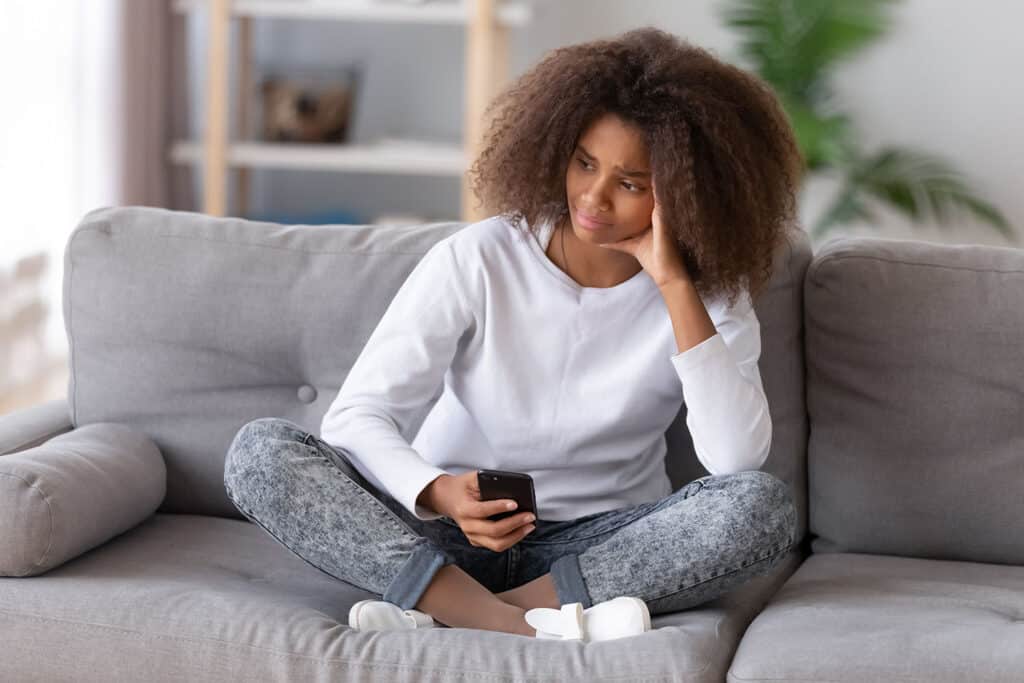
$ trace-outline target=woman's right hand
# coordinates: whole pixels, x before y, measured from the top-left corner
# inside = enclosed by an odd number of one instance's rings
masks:
[[[536,528],[532,522],[532,513],[526,512],[509,516],[496,522],[487,518],[492,515],[508,511],[507,503],[516,503],[510,499],[480,500],[477,471],[471,470],[458,475],[442,475],[433,481],[428,488],[428,500],[432,503],[431,507],[438,513],[448,517],[457,523],[473,546],[488,548],[496,552],[501,552],[514,545]]]

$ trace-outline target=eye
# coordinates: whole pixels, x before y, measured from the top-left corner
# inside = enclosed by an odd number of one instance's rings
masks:
[[[635,193],[644,191],[642,190],[644,189],[625,180],[622,184],[628,190]],[[588,162],[581,157],[577,157],[576,160],[583,168],[587,168],[589,166]]]

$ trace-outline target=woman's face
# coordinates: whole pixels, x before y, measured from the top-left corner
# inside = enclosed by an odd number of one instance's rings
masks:
[[[654,200],[647,149],[640,132],[613,114],[607,114],[594,122],[580,137],[569,164],[566,176],[566,193],[573,230],[577,238],[587,242],[602,243],[621,240],[643,232],[651,225]],[[597,224],[588,221],[587,217],[593,219]]]

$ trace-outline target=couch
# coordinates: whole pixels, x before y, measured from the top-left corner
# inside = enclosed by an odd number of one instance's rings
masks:
[[[240,515],[225,493],[222,479],[225,450],[240,427],[259,416],[281,416],[314,431],[391,297],[429,246],[465,226],[458,222],[405,225],[283,225],[145,207],[105,207],[86,214],[69,237],[64,255],[63,312],[71,356],[67,397],[0,416],[0,680],[7,681],[749,681],[1022,681],[1024,669],[1024,250],[984,246],[956,246],[870,237],[833,238],[813,253],[806,233],[798,232],[775,256],[771,285],[754,303],[762,328],[761,374],[773,418],[773,448],[763,468],[789,483],[800,513],[797,544],[779,567],[698,608],[653,616],[651,631],[638,637],[588,644],[458,628],[360,633],[347,628],[348,606],[370,596],[319,571]],[[708,473],[697,463],[685,425],[686,405],[668,431],[666,468],[674,488]],[[411,440],[432,402],[404,436]]]

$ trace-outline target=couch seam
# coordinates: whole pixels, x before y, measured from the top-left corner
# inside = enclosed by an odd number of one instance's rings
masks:
[[[69,371],[74,389],[71,396],[71,416],[73,425],[78,425],[77,410],[78,381],[75,375],[77,367],[77,344],[73,343],[72,337],[74,332],[73,319],[73,312],[75,308],[73,298],[75,289],[74,284],[74,244],[79,235],[88,230],[99,231],[95,224],[89,224],[75,231],[69,240],[68,251],[69,270],[68,279],[68,333],[71,350]]]
[[[334,667],[347,666],[367,667],[373,669],[405,670],[426,673],[451,675],[455,674],[462,678],[514,681],[535,680],[558,680],[559,672],[522,677],[516,677],[508,674],[489,672],[467,672],[463,670],[433,667],[432,668],[399,664],[366,662],[363,658],[342,658],[326,656],[320,657],[291,652],[284,652],[246,643],[206,637],[202,638],[162,634],[134,630],[119,626],[67,619],[60,619],[0,608],[0,613],[5,613],[16,617],[32,619],[42,622],[61,623],[93,630],[111,630],[140,639],[152,638],[164,640],[207,643],[218,643],[229,647],[255,650],[278,659],[299,659]],[[665,681],[669,683],[675,680],[672,675],[666,676],[656,674],[649,678],[638,678],[634,675],[604,677],[592,680],[605,681]]]
[[[11,450],[7,450],[0,452],[0,456],[11,455],[17,454],[42,445],[55,437],[73,430],[75,425],[62,425],[61,427],[53,428],[46,428],[42,433],[32,436],[21,442],[13,446]]]
[[[830,255],[826,254],[817,261],[810,278],[816,282],[815,278],[818,270],[832,262],[853,259],[857,259],[914,266],[975,272],[1004,274],[1009,273],[1024,273],[1024,269],[1013,269],[1005,270],[997,269],[975,268],[963,266],[934,263],[925,263],[860,254]]]
[[[799,678],[788,676],[781,678],[774,677],[768,678],[759,677],[757,678],[747,678],[731,673],[731,665],[730,669],[727,673],[727,680],[749,681],[765,683],[771,682],[786,683],[793,681],[810,681],[816,683],[850,683],[863,680],[862,678],[851,679],[839,678]],[[885,680],[914,681],[930,681],[935,680],[930,678],[895,676],[886,674]]]
[[[219,244],[238,246],[254,247],[287,251],[296,253],[334,255],[338,254],[359,256],[368,254],[389,255],[398,254],[424,257],[427,252],[390,250],[382,251],[352,251],[348,250],[336,251],[317,250],[313,251],[273,245],[232,240],[213,239],[201,236],[194,236],[178,235],[167,233],[155,233],[158,237],[171,239],[188,240],[195,240]]]
[[[43,564],[53,545],[54,531],[53,517],[52,507],[48,497],[38,485],[29,482],[22,476],[11,473],[0,472],[0,476],[7,476],[21,480],[27,486],[31,489],[34,489],[46,504],[47,508],[50,528],[48,536],[48,544],[39,560],[34,563],[34,567],[39,568],[43,566]]]

